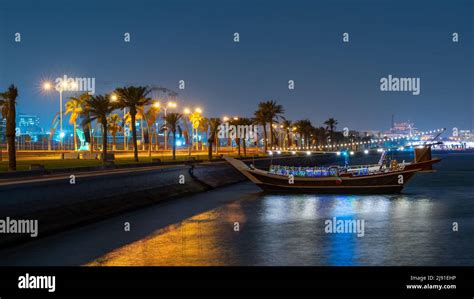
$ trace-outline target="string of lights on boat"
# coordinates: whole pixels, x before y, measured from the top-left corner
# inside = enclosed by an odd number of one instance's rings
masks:
[[[273,155],[274,153],[279,154],[283,152],[290,152],[294,154],[301,152],[305,152],[308,156],[309,155],[314,152],[333,152],[339,155],[343,154],[344,155],[353,155],[357,152],[363,152],[368,155],[370,149],[366,149],[358,151],[351,151],[347,152],[335,151],[338,149],[351,147],[356,146],[370,146],[377,145],[381,143],[392,141],[397,141],[408,140],[416,138],[422,136],[434,134],[440,134],[447,129],[443,128],[440,129],[420,132],[421,133],[411,134],[402,136],[392,137],[387,137],[372,139],[369,141],[364,141],[345,143],[341,143],[337,144],[301,147],[272,147],[272,149],[268,151],[269,155]],[[377,148],[377,152],[382,152],[386,150],[382,147]],[[415,143],[408,143],[408,147],[414,147]],[[404,150],[406,146],[400,146],[397,150]],[[428,143],[424,143],[423,145],[417,145],[422,147],[428,145]]]

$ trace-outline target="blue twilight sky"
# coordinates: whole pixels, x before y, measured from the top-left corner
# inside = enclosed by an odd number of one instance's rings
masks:
[[[251,116],[260,100],[273,99],[284,106],[288,119],[308,118],[317,126],[331,116],[339,121],[339,128],[384,130],[390,127],[392,113],[397,121],[411,120],[420,130],[443,127],[473,129],[473,53],[474,1],[406,1],[402,0],[354,1],[230,1],[192,0],[156,1],[144,0],[110,1],[0,0],[0,90],[13,83],[19,87],[18,111],[40,115],[43,128],[47,127],[59,108],[58,93],[45,94],[40,88],[42,80],[55,78],[66,74],[72,77],[95,77],[97,93],[112,91],[113,87],[131,84],[149,84],[166,86],[180,92],[179,106],[202,106],[207,116],[239,115]],[[390,75],[401,77],[421,77],[421,95],[415,96],[406,92],[380,92],[380,78]],[[123,32],[131,32],[131,43],[123,43]],[[342,43],[342,32],[350,33],[350,43]],[[186,90],[178,91],[178,80],[185,80]],[[233,43],[233,32],[240,32],[240,43]],[[459,32],[459,43],[452,43],[452,32]],[[295,80],[295,90],[288,90],[288,80]],[[21,32],[21,44],[14,41],[16,32]]]

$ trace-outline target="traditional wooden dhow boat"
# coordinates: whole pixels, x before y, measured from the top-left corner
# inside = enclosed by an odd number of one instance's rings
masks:
[[[315,167],[293,167],[272,165],[269,171],[262,170],[248,165],[241,161],[230,157],[223,158],[255,184],[265,191],[272,192],[315,193],[344,194],[378,194],[399,193],[407,182],[418,172],[433,172],[432,164],[438,163],[441,159],[432,159],[430,146],[422,148],[415,148],[415,160],[409,163],[392,160],[386,161],[384,152],[378,164],[370,165]]]

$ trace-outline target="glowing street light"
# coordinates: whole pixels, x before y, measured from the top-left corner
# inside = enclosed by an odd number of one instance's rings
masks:
[[[44,82],[43,85],[43,89],[47,91],[51,89],[52,87],[50,82]]]
[[[59,89],[57,89],[59,93],[60,97],[60,135],[63,134],[63,111],[62,96],[63,90],[67,90],[68,86],[67,85],[67,81],[63,80],[61,84]],[[48,91],[52,89],[52,83],[48,81],[47,81],[43,83],[43,89],[46,91]],[[62,137],[60,137],[60,149],[62,149]]]

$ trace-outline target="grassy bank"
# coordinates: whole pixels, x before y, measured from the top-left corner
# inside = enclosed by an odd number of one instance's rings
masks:
[[[32,159],[25,158],[17,161],[17,171],[29,170],[31,164],[39,164],[44,165],[45,169],[54,169],[98,166],[102,165],[102,161],[98,160],[84,160],[80,159],[76,160],[62,160],[56,157],[46,157],[42,160],[40,156],[36,158]],[[139,156],[139,162],[135,162],[132,156],[118,157],[115,159],[114,163],[119,165],[122,164],[140,164],[153,162],[153,159],[159,159],[163,162],[178,161],[186,161],[190,157],[186,154],[176,156],[176,160],[173,160],[171,155],[155,154],[150,157],[146,154]],[[191,156],[198,160],[208,160],[208,156],[205,154],[195,154]],[[0,161],[0,171],[8,171],[8,161]],[[237,153],[225,153],[228,155],[237,157]],[[253,157],[249,155],[248,157]]]

